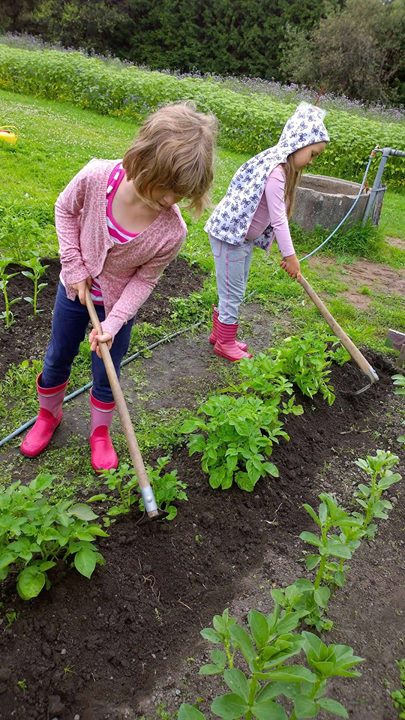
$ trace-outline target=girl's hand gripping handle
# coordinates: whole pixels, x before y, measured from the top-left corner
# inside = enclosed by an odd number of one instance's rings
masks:
[[[281,268],[285,270],[290,276],[290,277],[298,279],[301,277],[300,272],[300,264],[298,260],[296,254],[283,258],[280,264]]]

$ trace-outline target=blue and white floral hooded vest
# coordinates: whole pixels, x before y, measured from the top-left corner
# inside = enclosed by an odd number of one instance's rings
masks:
[[[318,107],[302,102],[291,117],[287,120],[277,145],[265,150],[247,161],[238,169],[232,179],[227,192],[215,209],[204,227],[206,231],[218,240],[235,245],[239,245],[244,243],[248,229],[262,197],[268,177],[275,167],[281,163],[285,163],[289,155],[295,151],[312,144],[329,140],[329,136],[323,122],[326,112]],[[256,245],[266,250],[271,243],[272,229],[269,225],[262,235],[253,242]]]

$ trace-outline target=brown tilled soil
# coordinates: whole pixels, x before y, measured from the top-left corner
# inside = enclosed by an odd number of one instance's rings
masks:
[[[23,298],[34,294],[32,281],[21,274],[24,268],[19,266],[9,266],[8,272],[18,272],[16,276],[9,281],[7,292],[10,300],[19,298],[19,301],[11,307],[15,322],[6,330],[4,323],[0,322],[0,346],[8,350],[0,354],[0,378],[4,375],[11,363],[17,364],[26,359],[37,359],[43,357],[50,335],[53,309],[60,272],[60,262],[56,259],[44,259],[41,264],[48,265],[45,276],[40,281],[48,283],[38,296],[38,307],[40,311],[35,317],[31,306]],[[204,278],[199,268],[193,268],[182,258],[176,258],[164,273],[155,289],[137,315],[138,321],[159,324],[167,317],[171,310],[169,303],[170,297],[181,297],[201,288]],[[3,295],[0,295],[0,315],[5,309]]]
[[[374,452],[379,447],[401,453],[397,437],[403,433],[398,399],[392,392],[390,362],[368,355],[381,378],[379,384],[355,398],[345,392],[359,386],[359,378],[350,364],[333,370],[333,381],[337,389],[336,403],[329,408],[321,398],[304,401],[305,415],[287,420],[286,427],[291,439],[275,449],[272,459],[280,469],[280,479],[262,479],[250,495],[234,489],[226,492],[211,491],[197,456],[189,458],[185,447],[175,450],[171,464],[188,486],[189,502],[181,504],[176,521],[139,524],[139,515],[131,514],[110,528],[110,536],[99,544],[107,564],[97,569],[91,581],[64,567],[53,573],[53,588],[28,604],[20,601],[9,584],[2,588],[3,611],[16,610],[18,619],[7,629],[3,627],[0,643],[0,719],[7,720],[131,720],[142,716],[155,717],[157,705],[164,702],[173,714],[181,701],[204,697],[203,709],[209,717],[209,682],[197,676],[198,664],[207,654],[198,632],[228,605],[241,619],[252,606],[270,610],[269,588],[291,582],[304,571],[299,561],[303,547],[298,534],[312,525],[301,504],[305,502],[316,505],[319,491],[333,492],[348,506],[355,484],[362,478],[352,464],[354,459]],[[404,514],[400,489],[396,485],[389,494],[395,501],[389,520],[381,523],[377,541],[363,546],[354,559],[347,587],[337,593],[330,610],[336,626],[326,640],[349,644],[365,659],[360,680],[334,682],[333,695],[346,705],[353,720],[395,720],[388,690],[399,683],[395,663],[403,654],[403,627]],[[176,399],[185,395],[184,367],[194,371],[193,384],[198,385],[198,377],[217,363],[203,335],[190,340],[178,339],[157,349],[152,358],[143,361],[146,375],[149,367],[171,367],[169,380],[156,383],[160,407],[176,406]],[[269,326],[257,324],[255,337],[257,342],[260,326],[264,335]]]

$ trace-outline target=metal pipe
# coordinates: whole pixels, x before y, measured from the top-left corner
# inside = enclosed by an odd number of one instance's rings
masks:
[[[385,166],[389,156],[405,157],[405,152],[387,147],[382,149],[376,147],[375,151],[383,153],[382,155],[371,191],[363,218],[362,223],[364,225],[366,224],[375,204],[377,193],[382,191],[383,187],[381,181]]]

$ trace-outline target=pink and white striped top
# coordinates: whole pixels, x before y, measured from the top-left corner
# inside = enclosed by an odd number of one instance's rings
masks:
[[[73,302],[77,296],[77,290],[72,286],[89,278],[98,278],[102,288],[106,318],[101,324],[104,332],[109,333],[113,339],[125,323],[134,316],[150,295],[165,269],[178,254],[187,235],[187,228],[177,204],[161,211],[157,218],[131,242],[117,246],[109,234],[106,219],[106,191],[111,172],[122,160],[93,159],[82,168],[59,195],[55,204],[55,223],[58,237],[61,266],[61,280],[65,286],[67,298]]]
[[[106,193],[106,219],[109,234],[115,245],[123,245],[136,238],[139,233],[131,233],[125,230],[114,218],[112,210],[112,205],[115,195],[120,184],[125,176],[125,171],[120,162],[113,169],[109,177]],[[100,305],[104,304],[102,295],[102,291],[99,282],[93,278],[90,290],[91,297],[94,304]]]

